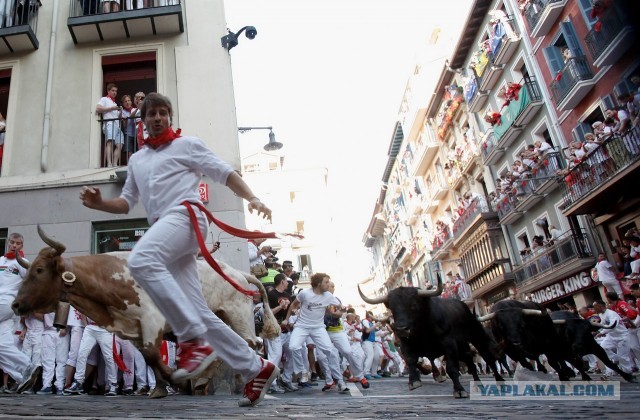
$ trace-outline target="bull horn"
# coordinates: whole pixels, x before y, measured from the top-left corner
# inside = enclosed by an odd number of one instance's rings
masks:
[[[437,278],[437,288],[434,290],[418,290],[418,296],[423,297],[432,297],[441,295],[442,291],[443,291],[442,280],[439,273],[438,273]]]
[[[527,315],[542,316],[546,314],[546,313],[540,310],[528,309],[522,309],[522,313],[523,315]]]
[[[16,259],[19,265],[28,270],[31,264],[24,259],[22,257],[20,254],[20,252],[16,252]]]
[[[491,319],[495,318],[496,314],[497,313],[490,313],[488,314],[483,316],[477,317],[478,321],[482,322],[491,320]]]
[[[48,237],[44,231],[38,223],[37,227],[37,231],[41,239],[48,245],[56,250],[57,254],[57,255],[61,255],[66,249],[66,247],[62,244]]]
[[[376,298],[369,298],[364,295],[360,288],[360,285],[358,285],[358,289],[360,296],[364,302],[373,305],[383,303],[387,303],[388,296],[386,294],[383,296]]]
[[[565,324],[566,322],[566,320],[562,319],[558,319],[560,320],[553,320],[553,323],[556,324]]]

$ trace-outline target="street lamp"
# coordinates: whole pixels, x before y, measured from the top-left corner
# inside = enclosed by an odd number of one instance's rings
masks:
[[[242,28],[236,33],[234,33],[227,28],[228,34],[222,37],[221,42],[222,46],[229,51],[233,48],[238,45],[238,38],[244,30],[247,38],[251,40],[255,38],[257,34],[256,28],[252,26],[246,26]]]
[[[281,149],[283,146],[283,144],[275,140],[275,135],[273,131],[271,126],[267,127],[238,127],[238,130],[241,134],[251,130],[257,130],[261,129],[265,130],[269,130],[269,142],[263,147],[265,151],[275,151]]]

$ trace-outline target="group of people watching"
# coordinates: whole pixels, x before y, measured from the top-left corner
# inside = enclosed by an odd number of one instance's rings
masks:
[[[137,92],[132,100],[130,95],[126,94],[121,97],[121,106],[116,102],[118,87],[113,83],[108,83],[107,88],[107,95],[99,100],[96,106],[96,113],[101,115],[102,131],[104,135],[104,167],[120,167],[123,151],[126,156],[126,160],[142,146],[142,135],[144,130],[140,113],[140,108],[145,97],[144,92]]]

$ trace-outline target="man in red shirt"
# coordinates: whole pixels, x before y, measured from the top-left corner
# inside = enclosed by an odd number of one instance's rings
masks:
[[[615,292],[607,292],[606,296],[609,308],[617,313],[621,317],[624,324],[629,330],[628,341],[630,353],[630,358],[635,367],[634,366],[634,371],[638,371],[638,367],[640,367],[640,330],[637,326],[640,322],[640,318],[637,311],[632,308],[629,304],[619,298]]]

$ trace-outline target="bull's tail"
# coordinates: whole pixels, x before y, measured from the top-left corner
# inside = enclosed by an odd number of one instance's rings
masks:
[[[251,274],[245,273],[246,280],[251,284],[255,285],[260,293],[264,308],[263,323],[262,331],[260,335],[264,338],[269,339],[273,339],[280,335],[281,331],[280,327],[269,305],[269,302],[266,290],[261,281]]]

